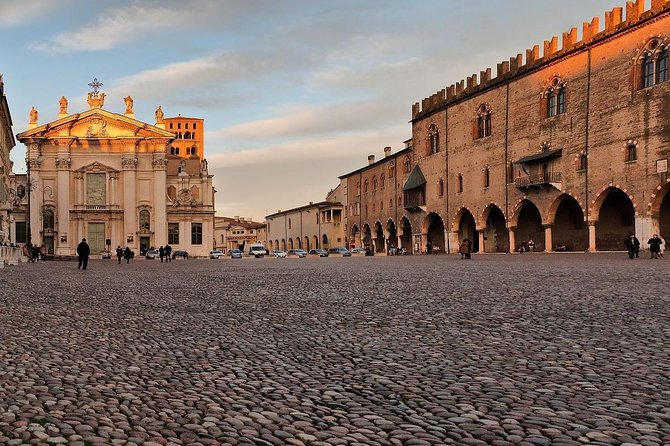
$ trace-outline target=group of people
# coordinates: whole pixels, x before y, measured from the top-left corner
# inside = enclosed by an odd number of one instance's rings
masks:
[[[654,234],[648,241],[649,248],[651,259],[658,259],[664,257],[665,244],[665,240],[657,234]],[[630,234],[624,241],[624,246],[627,248],[629,259],[639,258],[640,242],[634,234]]]
[[[521,243],[521,246],[519,250],[520,253],[523,254],[527,252],[531,253],[534,251],[535,247],[535,242],[531,238],[527,243],[524,239]]]
[[[29,244],[24,245],[22,250],[24,256],[28,258],[28,263],[36,263],[40,261],[45,264],[48,249],[44,243],[39,247],[35,244],[31,245]]]
[[[127,263],[129,263],[130,259],[134,257],[134,253],[133,252],[127,245],[125,249],[124,249],[119,245],[116,249],[116,255],[118,260],[118,264],[121,264],[122,259],[125,258]]]
[[[459,252],[461,255],[461,259],[471,259],[472,247],[472,241],[466,238],[461,243],[459,247]]]
[[[164,262],[171,262],[172,258],[172,248],[169,244],[164,247],[162,246],[159,247],[159,256],[162,264]]]

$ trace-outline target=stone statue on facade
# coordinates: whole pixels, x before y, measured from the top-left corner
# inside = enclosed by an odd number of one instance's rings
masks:
[[[181,159],[179,164],[178,173],[182,173],[182,172],[186,173],[186,161],[183,159]]]
[[[128,114],[133,114],[133,108],[134,102],[131,96],[128,96],[124,98],[125,106],[126,104],[126,109],[125,113]]]
[[[36,106],[33,106],[30,111],[29,115],[30,119],[29,123],[32,124],[37,124],[38,120],[38,112],[35,107]]]
[[[155,119],[157,124],[163,123],[164,118],[164,114],[161,106],[158,106],[158,107],[155,112]]]
[[[208,163],[206,159],[204,159],[201,161],[200,170],[201,175],[206,176],[208,175]]]
[[[62,96],[59,101],[59,113],[67,115],[68,100],[67,99],[65,96]]]

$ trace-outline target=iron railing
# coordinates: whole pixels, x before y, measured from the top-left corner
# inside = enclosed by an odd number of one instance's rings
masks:
[[[562,176],[560,172],[550,172],[542,174],[534,175],[530,175],[526,177],[516,178],[515,181],[515,186],[518,188],[526,188],[534,186],[539,186],[551,183],[558,183],[562,182]]]

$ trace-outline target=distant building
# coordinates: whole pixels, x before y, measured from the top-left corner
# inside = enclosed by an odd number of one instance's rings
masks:
[[[227,217],[215,217],[215,248],[223,250],[226,253],[232,249],[239,249],[247,253],[249,244],[254,244],[261,243],[267,247],[266,238],[266,224],[252,221],[252,219],[237,216],[233,218]]]
[[[346,247],[345,239],[344,204],[338,200],[344,197],[342,189],[338,186],[335,190],[330,191],[325,201],[314,203],[280,212],[266,216],[268,247],[273,251],[295,249],[303,249],[308,250],[320,248],[325,249],[333,247]]]
[[[12,121],[10,112],[4,90],[4,83],[0,74],[0,244],[8,241],[10,237],[10,223],[11,219],[10,214],[12,210],[13,204],[16,198],[11,187],[12,163],[10,159],[10,153],[15,144],[15,140],[12,131]]]
[[[154,125],[135,120],[132,98],[127,97],[125,114],[117,114],[103,109],[105,94],[98,92],[97,79],[88,95],[89,110],[72,114],[67,112],[67,98],[60,99],[60,111],[56,120],[40,125],[37,110],[31,110],[29,129],[16,136],[27,148],[26,201],[30,203],[28,215],[17,217],[15,225],[23,220],[29,222],[24,241],[20,230],[16,230],[16,242],[45,243],[50,252],[59,255],[73,255],[80,240],[86,238],[94,255],[119,246],[128,246],[137,252],[169,243],[176,250],[187,250],[191,256],[206,256],[211,249],[214,236],[214,189],[202,146],[198,146],[198,153],[185,157],[170,154],[175,134],[166,129],[162,108],[156,109]],[[203,120],[191,120],[197,123],[196,131],[202,131]]]
[[[204,158],[204,120],[199,118],[190,118],[179,115],[178,117],[168,118],[164,119],[165,129],[174,134],[175,138],[172,142],[169,152],[170,155],[177,156],[188,159],[193,158],[197,158],[201,160]]]

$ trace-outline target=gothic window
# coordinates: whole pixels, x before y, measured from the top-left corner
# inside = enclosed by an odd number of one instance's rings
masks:
[[[194,245],[202,245],[202,223],[192,223],[191,226],[191,244]]]
[[[625,157],[625,161],[628,162],[636,161],[637,159],[637,144],[635,143],[628,143],[626,148]]]
[[[544,117],[553,117],[565,113],[566,109],[566,103],[565,82],[560,76],[554,76],[545,90],[543,95],[545,103],[544,107],[546,111],[545,110]]]
[[[474,139],[479,139],[487,137],[491,135],[492,128],[491,119],[491,110],[489,104],[482,104],[478,109],[475,116],[475,124]]]
[[[654,85],[654,77],[655,64],[651,55],[647,54],[644,58],[642,63],[643,69],[643,87],[645,88]]]
[[[368,192],[368,180],[366,180],[368,179],[364,180],[364,186],[363,190],[364,192]]]
[[[53,230],[55,226],[55,218],[54,211],[51,209],[45,209],[43,213],[43,230]]]
[[[392,178],[395,176],[395,163],[392,161],[389,165],[389,177]]]
[[[444,181],[441,177],[439,180],[438,187],[439,196],[441,197],[444,196]]]
[[[141,231],[149,231],[150,229],[150,214],[148,210],[141,210],[139,213],[139,226]]]
[[[486,188],[490,188],[490,169],[488,166],[484,168],[483,175],[483,187]]]
[[[372,179],[373,185],[373,190],[376,190],[378,185],[378,181],[376,176],[373,176],[373,181]]]
[[[458,193],[462,193],[463,191],[463,178],[462,174],[458,174],[457,179],[457,191]]]
[[[659,83],[664,82],[668,80],[668,49],[666,48],[660,52],[657,61],[657,82]]]
[[[383,205],[383,201],[381,202],[380,203],[380,211],[383,211],[384,207]]]
[[[411,169],[411,161],[409,156],[408,155],[404,157],[403,163],[404,173],[409,173]]]
[[[427,149],[428,154],[436,154],[439,150],[439,132],[436,125],[432,124],[428,130],[428,136],[427,140],[428,146],[428,151]]]
[[[356,188],[357,196],[360,196],[361,194],[361,186],[359,181],[356,185]]]
[[[385,175],[383,172],[380,176],[380,185],[382,189],[384,188],[385,184]]]
[[[663,39],[659,38],[651,38],[640,52],[635,66],[635,70],[638,74],[635,76],[637,85],[633,88],[647,88],[659,83],[668,81],[668,38]]]
[[[578,160],[578,170],[581,171],[586,170],[587,166],[587,155],[583,154],[580,154]]]

